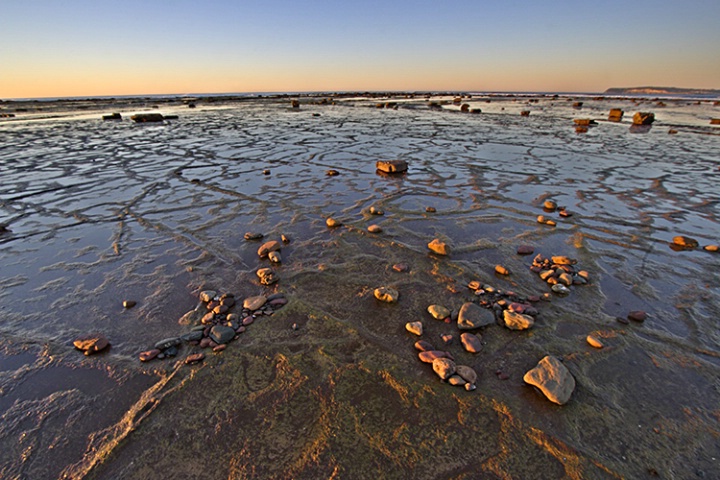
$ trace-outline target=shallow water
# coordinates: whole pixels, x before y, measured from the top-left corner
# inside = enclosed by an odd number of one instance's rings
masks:
[[[620,99],[587,100],[580,111],[564,98],[529,103],[522,99],[473,99],[482,115],[460,114],[452,104],[437,112],[418,100],[401,100],[399,109],[377,109],[373,100],[356,99],[323,106],[306,101],[298,112],[273,98],[192,110],[170,105],[160,112],[180,114],[179,120],[153,125],[101,121],[90,116],[0,122],[0,219],[12,231],[0,234],[0,440],[0,478],[146,478],[152,476],[192,478],[717,478],[720,472],[720,338],[716,320],[720,312],[720,253],[673,250],[668,246],[674,235],[689,235],[704,245],[719,243],[720,129],[707,125],[720,107],[668,101],[666,107]],[[515,255],[518,244],[532,244],[538,254],[572,256],[592,275],[590,284],[538,306],[541,313],[533,330],[515,333],[495,325],[483,330],[484,351],[474,356],[461,350],[455,326],[432,320],[424,309],[435,302],[456,309],[475,296],[464,286],[473,279],[528,296],[550,290],[529,268],[533,258]],[[239,298],[271,291],[286,292],[290,305],[250,326],[228,349],[193,368],[168,360],[141,364],[136,356],[156,341],[189,331],[177,319],[197,305],[197,293],[205,287],[235,293]],[[404,324],[417,319],[426,324],[424,338],[439,346],[441,333],[455,334],[454,356],[480,373],[477,390],[471,393],[439,382],[427,365],[419,363]],[[522,381],[523,374],[547,353],[562,358],[578,382],[569,404],[557,407]],[[263,232],[269,240],[289,235],[276,287],[262,287],[256,279],[258,243],[242,239],[245,231]],[[88,331],[102,331],[113,344],[109,351],[87,358],[72,348],[72,339]],[[654,110],[657,122],[647,134],[629,133],[632,112]],[[408,174],[386,177],[375,172],[375,161],[396,158],[409,161]],[[371,292],[380,285],[393,285],[401,292],[398,305],[378,304]],[[450,257],[430,255],[426,244],[437,236],[453,245]],[[549,197],[575,214],[568,219],[542,210]],[[644,324],[616,322],[633,309],[649,312]],[[596,118],[600,125],[576,134],[572,118]],[[627,119],[620,124],[604,121],[609,108],[624,108]],[[602,337],[607,347],[597,351],[584,342],[590,332]],[[330,231],[324,224],[329,215],[342,220],[345,226]],[[492,269],[500,262],[513,273],[501,278]],[[539,214],[558,222],[555,228],[536,223]],[[391,270],[399,261],[411,266],[406,274]],[[382,235],[365,231],[372,222],[383,226]],[[386,211],[380,218],[366,212],[373,205]],[[126,298],[139,302],[132,310],[121,307]]]

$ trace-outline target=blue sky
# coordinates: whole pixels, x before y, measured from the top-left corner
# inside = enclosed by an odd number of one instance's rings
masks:
[[[497,1],[306,1],[154,0],[95,1],[1,0],[0,5],[0,98],[56,96],[267,91],[383,90],[602,91],[609,87],[651,85],[707,88],[720,88],[720,0],[579,2]]]

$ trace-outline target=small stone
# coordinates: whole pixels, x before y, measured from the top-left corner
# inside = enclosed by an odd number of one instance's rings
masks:
[[[537,365],[537,366],[526,373],[523,378],[526,383],[538,387],[549,400],[560,405],[562,405],[568,402],[575,388],[575,379],[569,371],[556,357],[550,356],[545,356]]]
[[[214,322],[215,318],[215,312],[211,311],[207,313],[201,318],[201,323],[204,324],[211,324]]]
[[[495,268],[495,272],[500,275],[504,275],[505,276],[510,275],[510,270],[505,267],[501,265],[496,265]]]
[[[434,213],[436,212],[436,208],[431,206],[429,206],[425,209],[427,213]]]
[[[221,303],[217,300],[211,300],[206,306],[208,311],[212,311]]]
[[[263,175],[270,175],[271,173],[272,172],[268,169],[265,169],[262,171]]]
[[[158,341],[154,346],[154,348],[162,350],[166,350],[167,349],[181,344],[183,340],[179,337],[171,337]]]
[[[464,386],[465,390],[470,392],[476,390],[476,388],[477,388],[475,384],[467,383]]]
[[[539,215],[537,218],[537,222],[543,224],[544,224],[548,221],[546,219],[543,215]]]
[[[573,284],[573,276],[566,272],[564,272],[558,276],[558,282],[562,284],[562,285],[569,286]]]
[[[452,335],[448,334],[443,334],[442,336],[441,334],[441,339],[445,345],[449,345],[453,343],[452,342],[454,338]]]
[[[553,200],[548,199],[544,201],[543,208],[548,211],[553,212],[558,208],[557,203]]]
[[[342,226],[342,222],[339,221],[331,217],[330,217],[326,219],[326,225],[331,228],[334,228]]]
[[[551,262],[556,265],[573,265],[577,264],[577,260],[576,259],[572,259],[566,256],[552,256],[551,258]]]
[[[494,315],[491,311],[483,308],[472,302],[466,302],[461,306],[458,316],[457,325],[460,330],[467,330],[480,328],[495,323]]]
[[[561,295],[566,295],[570,293],[570,290],[564,285],[559,283],[552,286],[551,289],[554,292]]]
[[[126,300],[124,301],[123,302],[123,307],[127,309],[129,309],[133,307],[137,304],[135,301],[130,300]]]
[[[284,234],[282,234],[281,237],[281,241],[286,244],[290,243],[291,241],[290,237]]]
[[[460,375],[467,383],[476,384],[478,376],[476,371],[471,367],[464,365],[456,365],[456,374]]]
[[[552,220],[546,220],[545,223],[546,225],[551,226],[556,226],[556,222]]]
[[[466,351],[470,353],[479,353],[483,346],[480,338],[478,335],[467,332],[465,332],[460,335],[461,342]]]
[[[195,353],[197,354],[192,354],[187,356],[185,359],[185,364],[189,364],[188,365],[200,362],[204,360],[205,356],[205,354],[201,353]]]
[[[436,350],[425,350],[427,351],[421,351],[418,355],[418,357],[422,363],[433,363],[435,359],[442,358],[448,358],[447,352]]]
[[[570,212],[564,209],[559,212],[559,216],[568,218],[573,216],[573,213]]]
[[[247,240],[258,240],[263,238],[264,234],[257,232],[246,232],[243,237]]]
[[[289,302],[287,298],[274,298],[268,302],[268,306],[269,304],[274,309],[278,309],[285,305]]]
[[[706,245],[703,249],[709,252],[716,252],[720,251],[720,246],[712,244],[710,245]]]
[[[430,305],[427,309],[428,313],[429,313],[437,320],[443,320],[450,316],[450,310],[443,306],[439,305]]]
[[[254,321],[256,319],[252,316],[247,316],[242,319],[242,326],[247,326],[251,325]]]
[[[685,236],[674,236],[672,243],[677,246],[681,247],[685,249],[692,249],[697,248],[699,244],[697,240],[693,238]]]
[[[456,372],[455,362],[448,358],[437,358],[433,360],[432,364],[434,372],[443,380],[446,380]]]
[[[278,281],[279,279],[273,270],[269,268],[262,268],[258,269],[256,273],[260,280],[260,283],[264,285],[270,285]]]
[[[422,322],[418,321],[414,322],[409,322],[405,324],[405,327],[407,331],[415,335],[420,336],[423,334],[423,327]]]
[[[510,311],[511,310],[504,310],[503,315],[504,322],[506,327],[512,330],[525,330],[531,328],[534,324],[534,320],[531,316]]]
[[[517,254],[522,255],[530,255],[534,253],[534,247],[533,247],[529,245],[519,245],[517,248]]]
[[[339,171],[332,169],[328,170],[326,172],[327,177],[328,176],[337,176],[341,173]]]
[[[235,300],[234,296],[228,295],[223,295],[220,300],[220,304],[225,306],[229,308],[235,305]]]
[[[296,331],[300,328],[299,327],[297,323],[293,323],[291,327],[292,329],[292,330]]]
[[[476,291],[481,289],[481,282],[480,282],[477,280],[473,280],[468,283],[468,288]]]
[[[261,308],[265,305],[267,301],[267,297],[263,295],[258,295],[260,296],[255,296],[246,298],[243,302],[243,307],[251,311],[257,310]]]
[[[414,348],[419,351],[423,352],[424,351],[431,351],[436,349],[428,342],[424,340],[419,340],[414,344]]]
[[[207,290],[200,292],[200,300],[206,303],[210,303],[213,299],[217,294],[217,292],[212,290]]]
[[[373,224],[373,225],[368,226],[367,230],[371,233],[380,233],[383,231],[381,227],[378,225]]]
[[[201,340],[199,344],[199,347],[204,349],[209,347],[212,341],[211,339],[206,337]]]
[[[227,343],[233,339],[235,335],[235,330],[229,327],[220,325],[212,326],[212,328],[209,335],[210,339],[218,344],[223,344]]]
[[[214,353],[218,353],[223,351],[227,348],[227,344],[220,344],[212,349]]]
[[[229,310],[229,307],[225,305],[220,304],[214,307],[213,309],[213,313],[217,315],[221,315],[225,313]]]
[[[140,353],[139,356],[140,361],[145,362],[149,361],[157,357],[161,352],[161,350],[157,349],[152,349]]]
[[[406,272],[409,270],[409,266],[407,264],[399,263],[393,265],[392,268],[394,271],[402,273]]]
[[[407,171],[408,165],[406,161],[402,160],[392,160],[388,161],[376,161],[376,168],[382,172],[387,173],[401,173]]]
[[[645,321],[647,317],[647,313],[643,311],[632,311],[628,313],[627,318],[630,320],[641,323]]]
[[[596,348],[600,349],[604,346],[601,340],[597,337],[593,335],[588,335],[586,338],[587,343],[593,347]]]
[[[441,255],[449,255],[450,251],[450,247],[445,243],[438,239],[434,239],[428,244],[428,248],[435,253]]]
[[[110,344],[108,340],[104,335],[97,333],[93,333],[91,334],[84,335],[75,339],[73,343],[76,348],[84,352],[85,355],[91,355],[107,348]]]
[[[383,286],[375,289],[374,294],[375,298],[379,300],[384,302],[391,303],[397,302],[399,297],[399,293],[395,288]]]
[[[627,325],[629,324],[629,320],[626,318],[620,317],[616,317],[616,321],[625,325]]]
[[[384,211],[374,206],[371,206],[369,209],[369,213],[373,215],[384,215]]]
[[[447,380],[450,385],[457,386],[463,386],[467,383],[461,376],[457,374],[452,374]]]
[[[280,263],[282,262],[282,258],[280,252],[276,251],[274,251],[268,253],[268,258],[271,262],[276,263]]]
[[[281,250],[281,244],[276,241],[268,241],[259,247],[257,254],[262,258],[267,257],[270,252],[277,251]]]

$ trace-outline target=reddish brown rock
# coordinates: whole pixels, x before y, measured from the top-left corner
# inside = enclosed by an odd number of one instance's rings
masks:
[[[406,161],[402,160],[392,160],[388,161],[376,161],[376,168],[382,172],[387,173],[401,173],[407,171],[408,165]]]
[[[197,354],[192,354],[187,356],[185,359],[185,364],[192,364],[197,363],[205,359],[205,354],[203,353],[195,353]]]
[[[227,344],[220,344],[213,348],[213,352],[216,353],[222,352],[223,351],[227,348]]]
[[[429,351],[423,351],[418,354],[418,358],[425,363],[433,363],[434,360],[440,358],[450,358],[447,352],[436,350],[431,350]]]
[[[478,353],[482,348],[482,343],[480,338],[478,335],[467,332],[461,333],[461,342],[466,351],[473,353]]]
[[[409,270],[409,266],[407,264],[400,263],[393,265],[393,267],[392,267],[394,271],[402,273],[406,272]]]
[[[419,351],[422,352],[431,351],[435,350],[433,346],[428,342],[423,340],[419,340],[414,344],[414,348]]]
[[[159,349],[150,349],[152,350],[145,351],[140,353],[139,356],[140,361],[145,362],[149,361],[157,357],[161,352]]]
[[[86,356],[101,351],[109,346],[110,344],[108,340],[104,335],[97,333],[93,333],[89,334],[83,335],[75,339],[73,343],[76,349],[83,351]]]
[[[529,245],[521,245],[517,247],[517,254],[522,255],[530,255],[534,253],[534,247],[533,247]]]
[[[428,248],[435,253],[441,255],[450,255],[450,247],[446,243],[441,241],[438,239],[434,239],[428,244]]]

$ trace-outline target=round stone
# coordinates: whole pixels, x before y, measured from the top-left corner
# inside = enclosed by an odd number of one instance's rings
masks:
[[[268,253],[268,258],[271,262],[276,263],[280,263],[282,262],[282,258],[280,252],[276,251],[274,251]]]
[[[450,310],[443,306],[439,305],[430,305],[427,309],[428,313],[429,313],[437,320],[443,320],[450,316]]]
[[[373,215],[384,215],[384,211],[374,206],[371,206],[369,209],[369,213]]]
[[[548,211],[555,211],[557,208],[557,203],[553,200],[548,199],[547,201],[546,199],[543,205],[543,208]]]
[[[368,226],[367,230],[371,233],[380,233],[383,231],[381,227],[378,225],[373,224],[373,225]]]
[[[713,253],[720,251],[720,246],[712,244],[713,245],[707,245],[703,248],[707,251],[710,252],[715,252]]]
[[[450,385],[457,386],[463,386],[467,383],[461,376],[457,374],[454,374],[448,378],[448,382]]]
[[[405,327],[407,331],[415,335],[420,336],[423,334],[423,326],[421,322],[419,321],[415,321],[417,322],[410,322],[406,323]]]
[[[379,300],[384,302],[391,303],[397,302],[399,297],[399,292],[395,289],[391,287],[382,286],[384,287],[379,287],[374,290],[374,294],[375,298]]]
[[[339,221],[331,217],[326,219],[326,225],[331,228],[342,226],[342,222]]]

